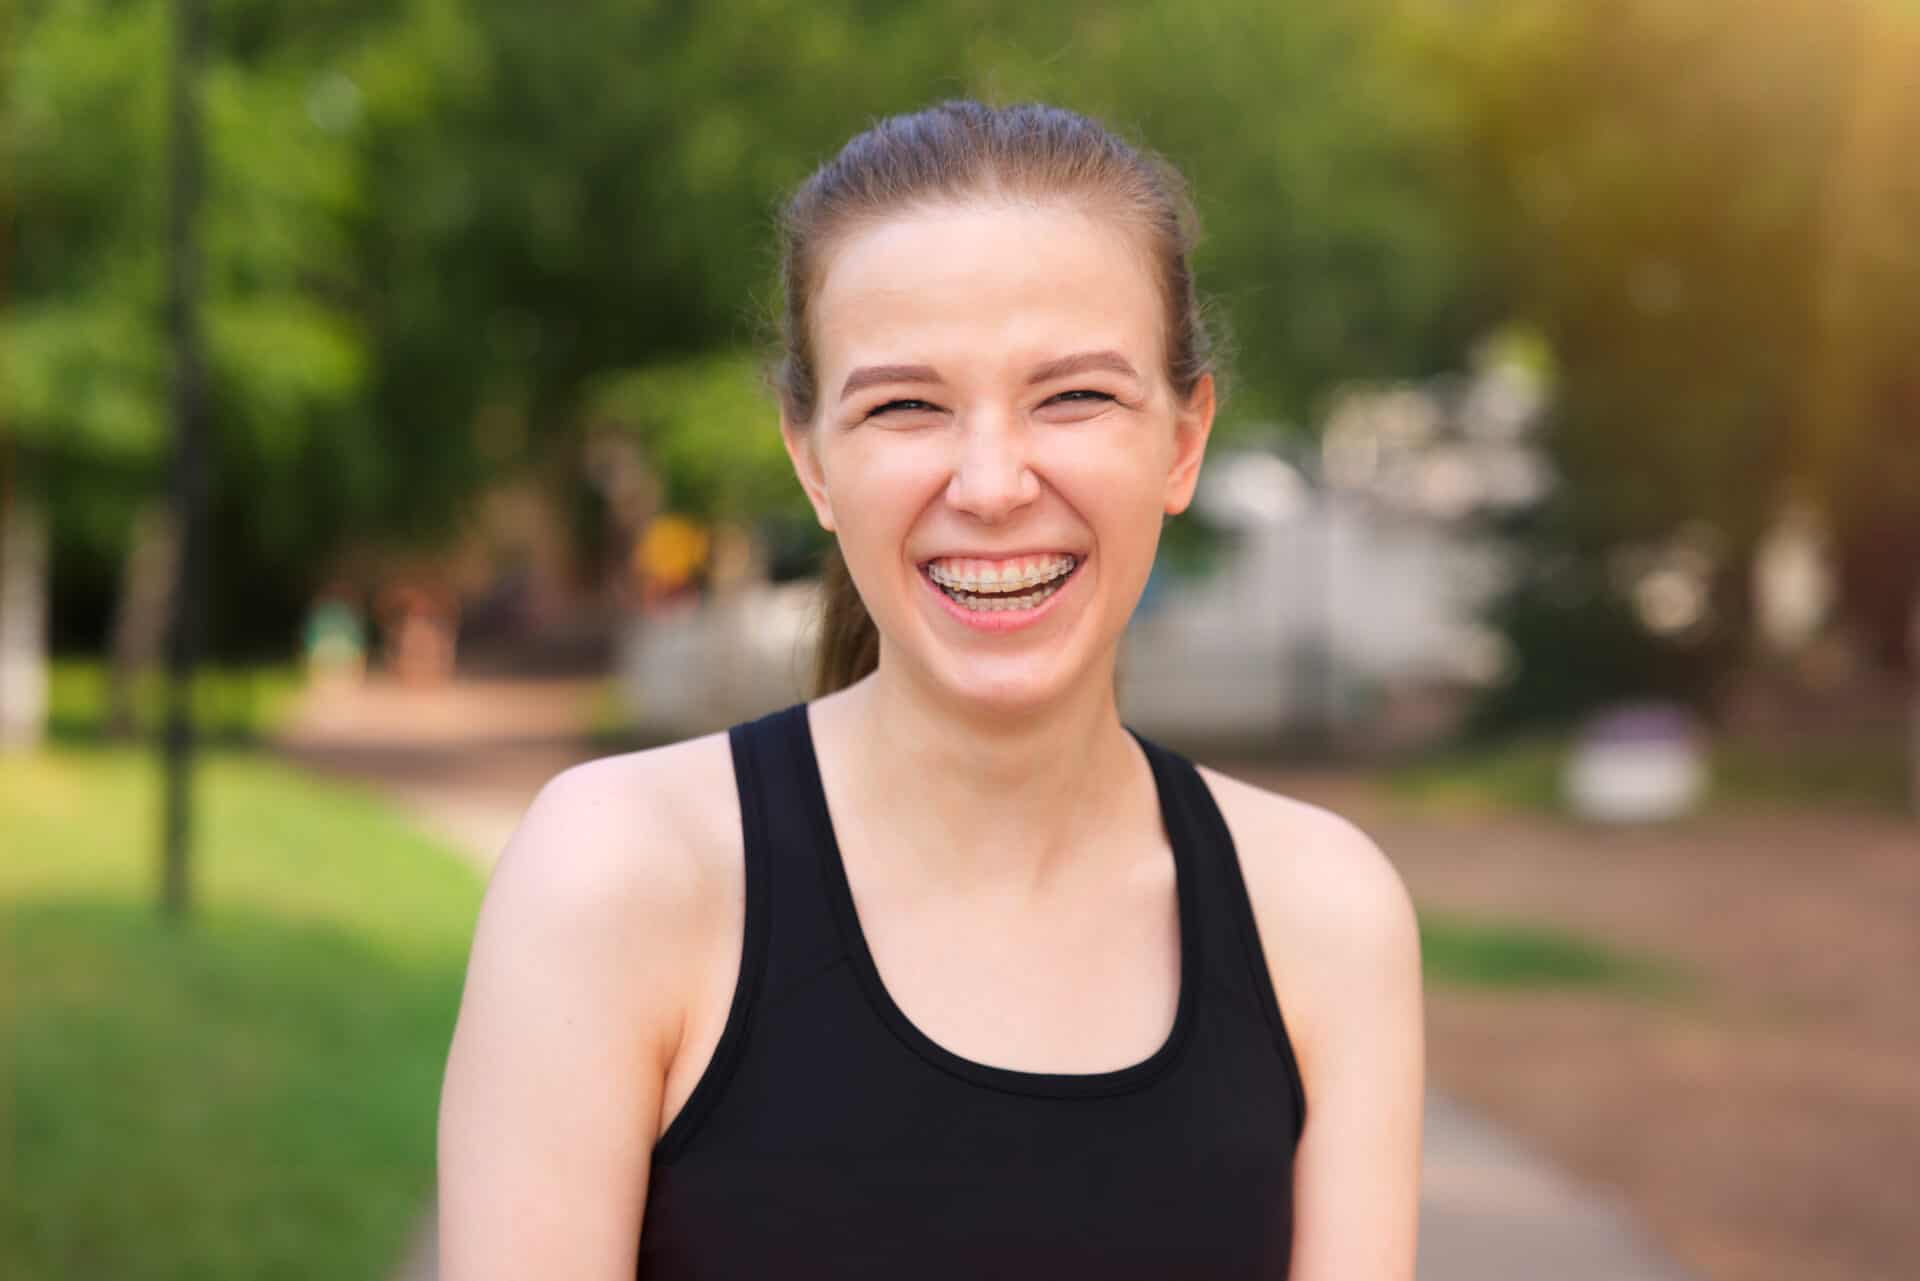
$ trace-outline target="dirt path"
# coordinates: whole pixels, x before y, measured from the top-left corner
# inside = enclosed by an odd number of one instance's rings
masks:
[[[1549,924],[1677,962],[1699,981],[1691,999],[1664,1003],[1611,994],[1470,992],[1429,988],[1430,1077],[1434,1084],[1516,1131],[1577,1175],[1619,1193],[1664,1244],[1711,1281],[1882,1281],[1920,1275],[1920,998],[1920,826],[1893,817],[1825,812],[1750,813],[1703,818],[1651,832],[1602,831],[1547,819],[1408,812],[1354,781],[1266,775],[1262,781],[1329,804],[1359,821],[1396,860],[1423,911]]]

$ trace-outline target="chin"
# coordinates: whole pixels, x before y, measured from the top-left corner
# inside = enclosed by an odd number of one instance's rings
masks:
[[[1023,636],[996,635],[954,636],[941,619],[922,617],[917,610],[901,610],[882,629],[882,665],[900,664],[902,674],[912,673],[913,682],[930,688],[941,702],[966,711],[1019,719],[1074,700],[1104,672],[1109,689],[1118,633],[1102,646],[1103,612],[1093,600],[1062,601],[1075,607],[1055,626]]]
[[[1081,664],[1068,661],[1068,656],[1056,650],[1028,656],[983,656],[951,654],[937,655],[929,673],[945,695],[960,706],[1010,717],[1019,717],[1035,713],[1069,698],[1086,683],[1087,675]]]

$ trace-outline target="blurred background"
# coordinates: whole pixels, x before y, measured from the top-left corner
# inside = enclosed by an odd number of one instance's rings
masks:
[[[1194,511],[1171,527],[1123,656],[1123,714],[1138,728],[1236,774],[1338,808],[1378,838],[1415,892],[1426,942],[1431,1085],[1421,1276],[1884,1281],[1920,1270],[1920,692],[1920,4],[1904,0],[1317,0],[1276,4],[578,0],[558,11],[510,0],[0,0],[0,1042],[0,1275],[29,1278],[430,1277],[433,1110],[484,873],[539,783],[573,761],[723,726],[803,697],[820,540],[789,473],[758,372],[777,298],[772,225],[781,197],[874,117],[958,95],[1071,105],[1166,153],[1192,180],[1205,231],[1197,273],[1232,338],[1231,389]]]

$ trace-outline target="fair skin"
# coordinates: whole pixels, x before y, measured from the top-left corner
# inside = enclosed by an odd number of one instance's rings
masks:
[[[1214,412],[1210,379],[1182,398],[1167,379],[1154,280],[1130,230],[1069,206],[983,202],[902,212],[834,245],[811,309],[819,401],[811,421],[781,424],[797,473],[823,525],[833,530],[882,637],[880,670],[810,709],[825,787],[867,942],[895,1003],[932,1039],[964,1058],[1034,1072],[1101,1072],[1142,1060],[1164,1040],[1177,1001],[1179,948],[1172,870],[1148,765],[1122,727],[1112,694],[1116,647],[1151,566],[1161,517],[1189,504]],[[544,1275],[631,1277],[653,1141],[684,1105],[718,1041],[737,976],[744,897],[739,813],[726,737],[716,735],[569,769],[544,788],[505,851],[481,913],[440,1112],[441,1269],[448,1281]],[[1409,1281],[1413,1277],[1423,1060],[1418,947],[1413,912],[1397,873],[1366,837],[1332,814],[1203,770],[1233,836],[1309,1104],[1295,1166],[1295,1281]],[[1075,568],[1036,622],[995,632],[958,620],[926,573],[1017,554],[1072,556]]]

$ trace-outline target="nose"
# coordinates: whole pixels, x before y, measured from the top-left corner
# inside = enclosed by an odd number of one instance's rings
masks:
[[[948,503],[986,522],[999,522],[1038,498],[1041,484],[1030,467],[1024,430],[1003,420],[975,421],[964,425],[959,435],[958,451],[947,489]]]

